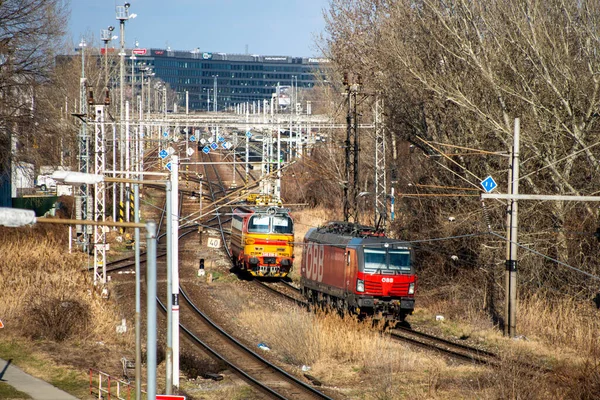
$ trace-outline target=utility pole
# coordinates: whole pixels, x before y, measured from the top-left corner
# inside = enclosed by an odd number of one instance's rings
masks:
[[[109,79],[108,58],[108,44],[111,40],[117,38],[112,36],[112,32],[114,31],[114,26],[110,26],[105,30],[101,30],[101,39],[104,43],[104,47],[105,75],[105,90],[108,90]]]
[[[347,105],[347,135],[345,143],[345,170],[346,180],[344,183],[344,220],[347,222],[358,222],[357,208],[358,182],[359,150],[360,151],[358,132],[357,95],[362,85],[362,78],[358,74],[355,82],[350,83],[347,71],[344,75],[343,83],[346,87]]]
[[[520,126],[520,120],[515,118],[513,145],[509,177],[508,194],[501,194],[485,193],[481,194],[481,199],[502,199],[507,200],[507,218],[508,226],[507,231],[508,235],[505,280],[506,287],[505,304],[505,335],[512,337],[516,336],[516,326],[517,280],[518,263],[517,259],[518,237],[518,200],[553,201],[575,201],[600,202],[600,196],[576,196],[554,195],[537,195],[519,194],[518,184],[519,178]]]
[[[110,77],[108,65],[108,43],[112,40],[118,38],[112,35],[114,28],[113,26],[109,26],[107,30],[101,30],[101,39],[104,43],[104,49],[105,89],[105,105],[108,106],[109,104],[109,85]],[[112,184],[113,208],[113,221],[116,221],[116,184]],[[115,145],[113,142],[113,163],[116,156]],[[105,129],[103,126],[103,132],[105,135]],[[103,121],[105,120],[103,117]],[[103,148],[103,152],[105,151]]]
[[[214,75],[216,76],[213,76],[214,80],[213,86],[214,84],[213,91],[214,98],[213,107],[213,111],[217,112],[217,81],[218,75]]]
[[[245,172],[244,185],[247,187],[249,179],[249,141],[251,133],[250,130],[249,120],[249,116],[247,112],[246,113],[245,117],[246,123],[246,131],[245,152]]]
[[[120,164],[119,169],[123,171],[124,163],[124,136],[125,136],[123,123],[124,115],[124,73],[125,63],[124,59],[125,55],[125,39],[124,35],[125,23],[127,19],[128,7],[122,6],[117,6],[117,16],[116,16],[120,23],[120,50],[119,54],[120,58],[120,117],[119,121],[120,123],[120,137],[119,144]],[[124,186],[121,182],[120,186],[119,199],[121,205],[123,204],[124,198]]]
[[[518,224],[518,202],[512,197],[508,202],[507,216],[510,220],[509,227],[509,240],[507,244],[507,254],[505,278],[506,290],[505,319],[505,335],[512,337],[516,336],[516,312],[517,290],[517,246]],[[519,165],[520,137],[520,121],[517,117],[514,122],[514,127],[513,144],[510,173],[509,188],[509,192],[511,196],[518,195]]]
[[[179,211],[178,200],[179,196],[178,181],[178,175],[179,161],[177,156],[173,155],[171,158],[171,215],[166,216],[172,220],[172,254],[171,259],[172,263],[171,267],[172,271],[172,344],[173,358],[172,356],[173,365],[172,369],[173,377],[172,382],[173,386],[179,387],[179,275],[178,266],[179,262],[178,251],[179,238],[178,240],[179,216]]]
[[[120,152],[120,170],[123,170],[124,162],[124,157],[123,146],[129,144],[125,144],[125,134],[123,125],[124,111],[124,97],[125,53],[125,21],[136,17],[136,14],[129,14],[130,3],[126,2],[123,6],[116,6],[116,19],[119,20],[120,26],[120,90],[120,144],[119,148]],[[120,203],[122,204],[124,200],[124,187],[122,183],[120,185]]]

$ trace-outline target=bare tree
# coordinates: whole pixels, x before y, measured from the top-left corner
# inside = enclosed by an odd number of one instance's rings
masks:
[[[541,2],[530,0],[475,2],[464,0],[356,0],[350,1],[332,0],[328,15],[329,51],[338,72],[346,70],[362,73],[371,87],[385,95],[391,131],[422,149],[425,156],[419,156],[427,165],[414,166],[416,155],[396,160],[403,191],[414,191],[416,187],[478,187],[480,179],[491,173],[502,187],[506,187],[508,160],[491,153],[508,151],[511,147],[513,119],[521,118],[521,192],[545,194],[593,194],[599,173],[597,151],[600,57],[598,53],[600,17],[599,3],[594,1],[556,0]],[[522,202],[522,241],[539,251],[565,262],[584,266],[589,272],[599,272],[594,244],[568,233],[592,230],[597,218],[596,210],[588,204],[557,202],[538,204]],[[417,213],[413,232],[429,235],[442,225],[448,209],[460,214],[470,225],[461,227],[462,231],[480,230],[484,225],[484,214],[476,198],[470,200],[457,197],[405,200],[405,208]],[[541,262],[529,252],[523,256],[523,265],[532,266],[529,281],[536,285],[569,283],[567,276],[554,264]],[[493,202],[491,212],[492,229],[503,232],[503,204]],[[479,155],[467,154],[474,149],[482,150]],[[494,258],[502,258],[502,250],[498,249]],[[482,255],[490,253],[480,248]]]
[[[21,148],[25,153],[41,144],[36,142],[37,134],[44,126],[43,121],[37,119],[35,95],[39,87],[45,83],[53,66],[54,51],[63,35],[67,17],[66,2],[62,0],[5,0],[0,3],[0,141],[2,145],[0,149],[0,166],[6,170],[11,152],[11,136],[22,144]]]

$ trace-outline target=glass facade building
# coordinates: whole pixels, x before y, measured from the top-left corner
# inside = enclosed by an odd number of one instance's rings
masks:
[[[136,49],[135,69],[149,67],[157,78],[168,84],[179,95],[179,104],[185,105],[185,97],[187,92],[189,110],[215,110],[215,99],[217,110],[229,108],[241,103],[266,100],[270,100],[280,86],[280,93],[286,93],[285,88],[296,87],[301,90],[313,87],[321,78],[321,72],[330,60],[322,58],[305,58],[282,56],[245,55],[192,51],[172,51],[168,49]],[[126,60],[129,65],[132,61],[129,56],[133,51],[128,50]]]

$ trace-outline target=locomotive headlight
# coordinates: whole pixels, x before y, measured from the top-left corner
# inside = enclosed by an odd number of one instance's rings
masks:
[[[359,279],[357,281],[356,287],[356,291],[359,292],[364,292],[364,281]]]
[[[414,289],[415,285],[414,282],[409,284],[408,294],[414,294]]]
[[[255,243],[255,239],[251,238],[247,238],[246,240],[245,238],[245,244],[247,245],[251,245]]]

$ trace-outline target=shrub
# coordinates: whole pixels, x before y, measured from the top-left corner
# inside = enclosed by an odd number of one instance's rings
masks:
[[[30,317],[25,321],[27,334],[34,339],[43,338],[58,341],[63,341],[77,334],[85,332],[89,325],[91,313],[88,305],[76,299],[66,297],[66,295],[58,295],[40,294],[32,297],[26,306],[27,314]]]

